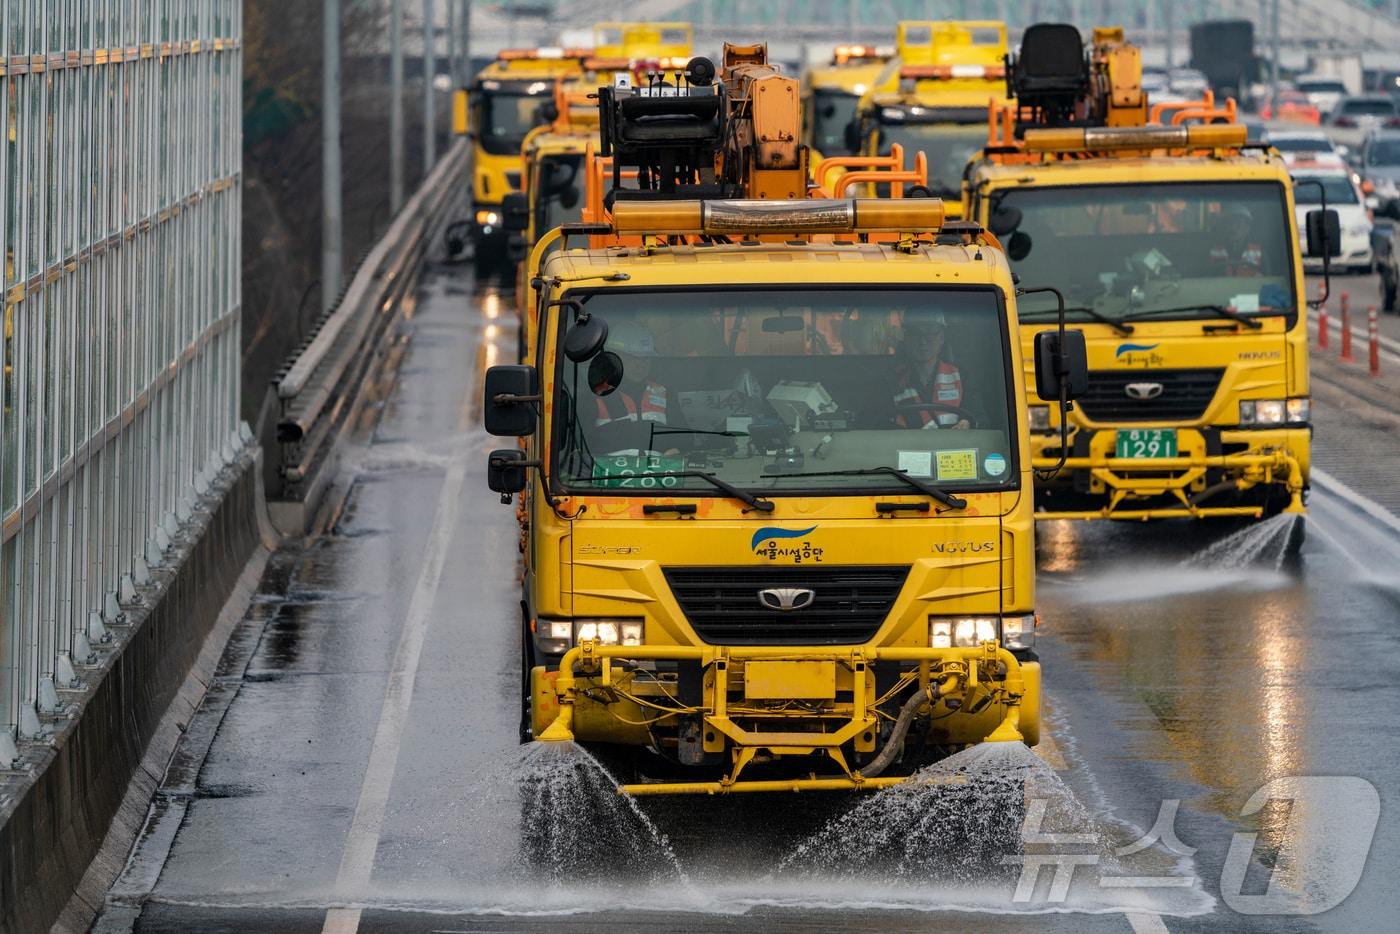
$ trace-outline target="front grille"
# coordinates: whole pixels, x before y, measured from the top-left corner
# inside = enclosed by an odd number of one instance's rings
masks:
[[[663,572],[680,606],[699,637],[708,643],[744,645],[765,644],[857,644],[867,642],[884,622],[909,573],[909,566],[879,566],[827,567],[814,565],[797,567],[671,567]],[[768,588],[805,588],[815,591],[814,603],[803,609],[784,612],[767,609],[758,600],[758,591]]]
[[[1126,371],[1092,371],[1089,376],[1088,392],[1075,401],[1092,421],[1103,422],[1187,421],[1199,419],[1205,412],[1214,396],[1224,370],[1217,368],[1203,369],[1149,369]],[[1127,386],[1135,383],[1160,383],[1163,388],[1162,393],[1154,399],[1140,400],[1127,396]]]

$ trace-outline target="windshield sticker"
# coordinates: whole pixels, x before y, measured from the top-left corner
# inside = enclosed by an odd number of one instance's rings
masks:
[[[913,451],[899,450],[897,454],[897,465],[898,469],[912,476],[928,478],[933,476],[933,456],[931,451]]]
[[[789,530],[773,527],[763,527],[754,533],[752,544],[755,554],[775,561],[781,558],[790,558],[796,565],[807,561],[822,562],[824,549],[812,546],[811,542],[805,540],[798,542],[792,540],[801,539],[817,529],[817,524],[805,529]],[[780,539],[790,543],[780,544]]]
[[[937,451],[937,479],[941,481],[946,480],[977,480],[977,449],[972,449]]]
[[[1007,468],[1007,462],[1004,456],[998,453],[991,453],[985,458],[983,466],[987,475],[991,477],[999,477],[1003,475]]]
[[[1260,296],[1256,293],[1242,293],[1231,298],[1230,304],[1234,311],[1241,313],[1257,313],[1260,309]]]

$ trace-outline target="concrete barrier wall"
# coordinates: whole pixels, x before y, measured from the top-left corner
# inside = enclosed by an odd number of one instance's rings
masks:
[[[128,625],[113,627],[117,645],[98,666],[82,671],[83,689],[65,693],[66,718],[47,741],[23,744],[24,770],[0,774],[0,934],[29,934],[50,929],[71,898],[114,823],[129,825],[132,838],[145,818],[145,800],[126,797],[128,813],[119,814],[130,783],[148,754],[160,723],[196,658],[250,557],[262,546],[259,518],[263,511],[257,449],[250,445],[223,473],[177,537],[166,564],[153,572],[154,584],[140,593],[144,606],[128,613]]]

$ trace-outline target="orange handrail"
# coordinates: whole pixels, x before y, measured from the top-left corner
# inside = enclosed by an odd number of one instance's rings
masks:
[[[1190,119],[1198,119],[1204,122],[1209,122],[1222,119],[1228,123],[1236,123],[1237,104],[1234,98],[1227,98],[1223,107],[1204,106],[1182,109],[1173,114],[1171,121],[1172,126],[1180,125]]]
[[[913,170],[869,171],[860,171],[850,172],[837,179],[832,194],[833,198],[842,198],[850,186],[863,183],[881,184],[891,183],[890,198],[903,198],[903,190],[897,183],[907,182],[926,186],[928,181],[927,160],[925,152],[921,150],[916,152]]]

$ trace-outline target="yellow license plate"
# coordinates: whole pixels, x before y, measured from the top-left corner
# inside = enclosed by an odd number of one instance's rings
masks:
[[[835,699],[835,661],[751,661],[746,663],[744,671],[746,697],[753,699]]]

